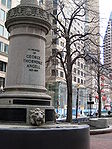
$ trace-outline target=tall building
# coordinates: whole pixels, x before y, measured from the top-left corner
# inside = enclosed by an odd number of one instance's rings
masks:
[[[103,43],[104,49],[103,47],[104,52],[103,50],[104,54],[104,66],[105,64],[108,68],[112,69],[112,12],[111,12],[107,27],[104,38]]]
[[[103,51],[104,65],[107,71],[106,75],[105,73],[105,78],[104,83],[106,87],[105,90],[104,90],[107,97],[107,99],[112,99],[112,89],[111,91],[112,87],[112,13],[111,11],[110,15],[106,30],[104,37],[103,44]]]
[[[85,20],[90,23],[85,23],[85,32],[90,30],[91,34],[87,37],[90,39],[85,42],[86,46],[86,49],[89,54],[90,55],[92,59],[96,59],[98,64],[99,62],[100,64],[100,47],[96,45],[100,45],[100,39],[99,35],[98,35],[100,31],[99,22],[99,0],[89,0],[88,2],[87,0],[86,6],[88,11],[87,11],[85,19]],[[92,105],[93,108],[97,108],[98,107],[98,103],[95,97],[97,94],[98,87],[98,83],[97,79],[98,80],[97,76],[98,72],[98,68],[97,66],[99,65],[95,64],[92,60],[86,62],[86,86],[88,94],[89,95],[90,93],[93,101],[94,101],[94,105]]]
[[[77,85],[80,84],[79,99],[79,107],[82,109],[87,108],[87,99],[89,98],[89,94],[92,94],[92,100],[96,101],[95,100],[95,96],[98,89],[94,90],[97,86],[95,71],[91,69],[90,65],[88,65],[83,59],[79,59],[74,63],[72,75],[73,83],[72,81],[73,89],[73,108],[75,108],[76,107]],[[54,98],[54,103],[53,103],[56,108],[58,107],[64,109],[62,108],[66,108],[66,99],[67,99],[66,95],[67,91],[66,88],[66,84],[64,72],[61,64],[59,60],[60,59],[53,59],[51,63],[47,66],[46,73],[46,82],[47,88],[51,94]],[[95,34],[99,33],[99,0],[95,0],[95,1],[90,0],[86,3],[85,3],[87,10],[85,17],[86,22],[92,22],[90,23],[86,23],[76,20],[73,25],[71,32],[71,34],[82,33],[87,30],[92,30],[92,33]],[[56,51],[62,51],[63,58],[65,56],[64,53],[65,42],[64,38],[60,38],[56,40],[55,40],[57,35],[55,30],[51,31],[47,37],[46,60],[47,59],[56,53]],[[59,11],[58,10],[57,0],[46,0],[47,4],[47,9],[49,8],[53,14],[57,15]],[[89,48],[88,50],[91,55],[97,57],[99,53],[100,49],[96,48],[95,44],[90,44],[90,42],[88,42]],[[71,12],[73,8],[74,10],[74,5],[71,5],[70,1],[64,1],[68,4],[67,5],[65,9],[65,15],[69,17]],[[92,36],[92,34],[90,38],[90,36],[88,37],[94,41],[95,41],[95,43],[99,44],[99,36]],[[52,28],[59,28],[59,24],[53,19],[51,20],[52,24]],[[82,42],[78,42],[80,43],[76,43],[79,49],[81,50],[81,48],[86,43]],[[60,16],[60,21],[64,23],[64,18]],[[40,4],[44,3],[44,7],[45,5],[45,1],[40,0]],[[71,50],[72,49],[76,48],[73,46],[71,46]],[[93,22],[90,21],[94,18]],[[95,107],[97,106],[95,101]],[[87,70],[88,71],[90,72],[88,74]],[[91,71],[91,76],[90,74]]]
[[[67,94],[66,81],[64,71],[61,63],[59,59],[55,58],[54,57],[47,67],[46,72],[46,86],[53,98],[53,103],[55,107],[61,109],[66,110],[67,104]],[[85,85],[85,63],[83,59],[79,59],[74,63],[73,67],[72,76],[73,95],[73,99],[72,104],[73,102],[73,108],[77,107],[76,106],[77,92],[77,88],[78,84],[80,84],[79,95],[79,106],[82,110],[83,109],[87,107],[87,101]],[[52,29],[51,31],[47,37],[46,59],[48,60],[49,57],[55,55],[55,54],[58,50],[62,55],[64,59],[65,57],[65,52],[63,51],[66,51],[65,46],[66,46],[65,39],[62,37],[58,39],[57,36],[57,31],[53,28],[60,28],[60,25],[54,20],[56,19],[51,19],[53,31]],[[78,34],[80,34],[84,32],[84,22],[79,21],[77,20],[79,19],[75,20],[72,27],[71,28],[71,35]],[[47,9],[51,10],[51,14],[52,13],[56,16],[59,12],[60,11],[57,4],[57,1],[52,1],[50,0],[46,2],[48,3],[49,1],[49,6],[51,5],[52,10],[47,5]],[[64,12],[66,16],[70,17],[71,13],[72,10],[73,12],[73,5],[71,5],[70,1],[64,1],[67,3],[65,7],[66,7]],[[77,50],[81,51],[84,44],[84,43],[80,41],[81,42],[78,41],[76,45],[75,44],[71,46],[71,50],[72,50],[76,49],[75,45],[76,47],[77,45]],[[64,20],[63,16],[60,15],[60,20],[64,25]]]
[[[6,29],[5,26],[6,15],[8,10],[12,7],[17,6],[15,5],[19,4],[19,0],[0,0],[0,89],[2,90],[5,85],[5,80],[7,67],[8,57],[8,46],[9,42],[8,40],[9,34]]]

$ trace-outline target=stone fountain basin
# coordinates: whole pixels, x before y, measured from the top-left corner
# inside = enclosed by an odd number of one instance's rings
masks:
[[[80,125],[82,126],[74,125],[63,125],[58,124],[54,125],[46,125],[42,127],[38,128],[37,127],[14,125],[0,125],[0,148],[3,149],[35,149],[33,148],[42,149],[90,149],[90,141],[89,143],[90,135],[89,126],[87,125]]]

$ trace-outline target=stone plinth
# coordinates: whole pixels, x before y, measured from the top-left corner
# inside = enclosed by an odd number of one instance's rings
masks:
[[[9,58],[7,71],[6,86],[4,90],[5,92],[1,95],[0,96],[0,110],[1,112],[0,117],[0,121],[11,121],[15,122],[19,121],[19,120],[28,124],[30,123],[29,120],[29,114],[30,110],[37,108],[39,108],[45,112],[45,121],[53,121],[53,114],[54,110],[52,106],[51,105],[51,98],[50,96],[46,94],[45,81],[45,42],[46,38],[45,37],[46,35],[49,31],[51,27],[49,16],[46,11],[45,11],[37,5],[37,0],[31,0],[33,1],[26,0],[22,0],[20,5],[8,11],[7,18],[5,25],[10,34],[9,41],[10,41],[9,48]],[[49,113],[52,113],[52,118],[48,118]],[[25,116],[20,118],[20,117],[19,113]]]
[[[89,128],[88,126],[81,126],[65,128],[66,127],[62,128],[40,128],[35,129],[27,128],[22,128],[15,126],[15,128],[7,127],[9,128],[0,128],[0,148],[3,149],[25,149],[25,148],[30,149],[38,148],[39,149],[46,149],[44,148],[51,149],[90,149],[90,144],[89,139],[90,135]]]
[[[108,119],[104,118],[93,118],[89,120],[88,124],[89,124],[91,128],[98,129],[108,128]]]

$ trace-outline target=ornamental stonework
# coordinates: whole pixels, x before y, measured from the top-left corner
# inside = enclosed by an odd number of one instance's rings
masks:
[[[50,21],[49,14],[44,10],[38,7],[28,6],[19,6],[17,7],[16,7],[8,11],[7,16],[7,20],[8,20],[18,17],[26,17],[41,18],[43,20]]]

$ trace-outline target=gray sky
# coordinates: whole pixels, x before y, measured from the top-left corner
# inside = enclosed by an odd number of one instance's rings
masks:
[[[105,31],[107,26],[107,23],[109,19],[110,13],[112,10],[112,0],[100,0],[100,16],[101,20],[100,25],[101,28],[100,28],[102,36],[104,36]]]
[[[100,4],[99,3],[100,7],[100,33],[102,36],[101,40],[100,41],[101,43],[99,44],[103,45],[103,39],[107,25],[111,11],[112,11],[112,0],[99,0]],[[101,48],[101,54],[102,52],[101,57],[101,61],[103,64],[103,48]]]

